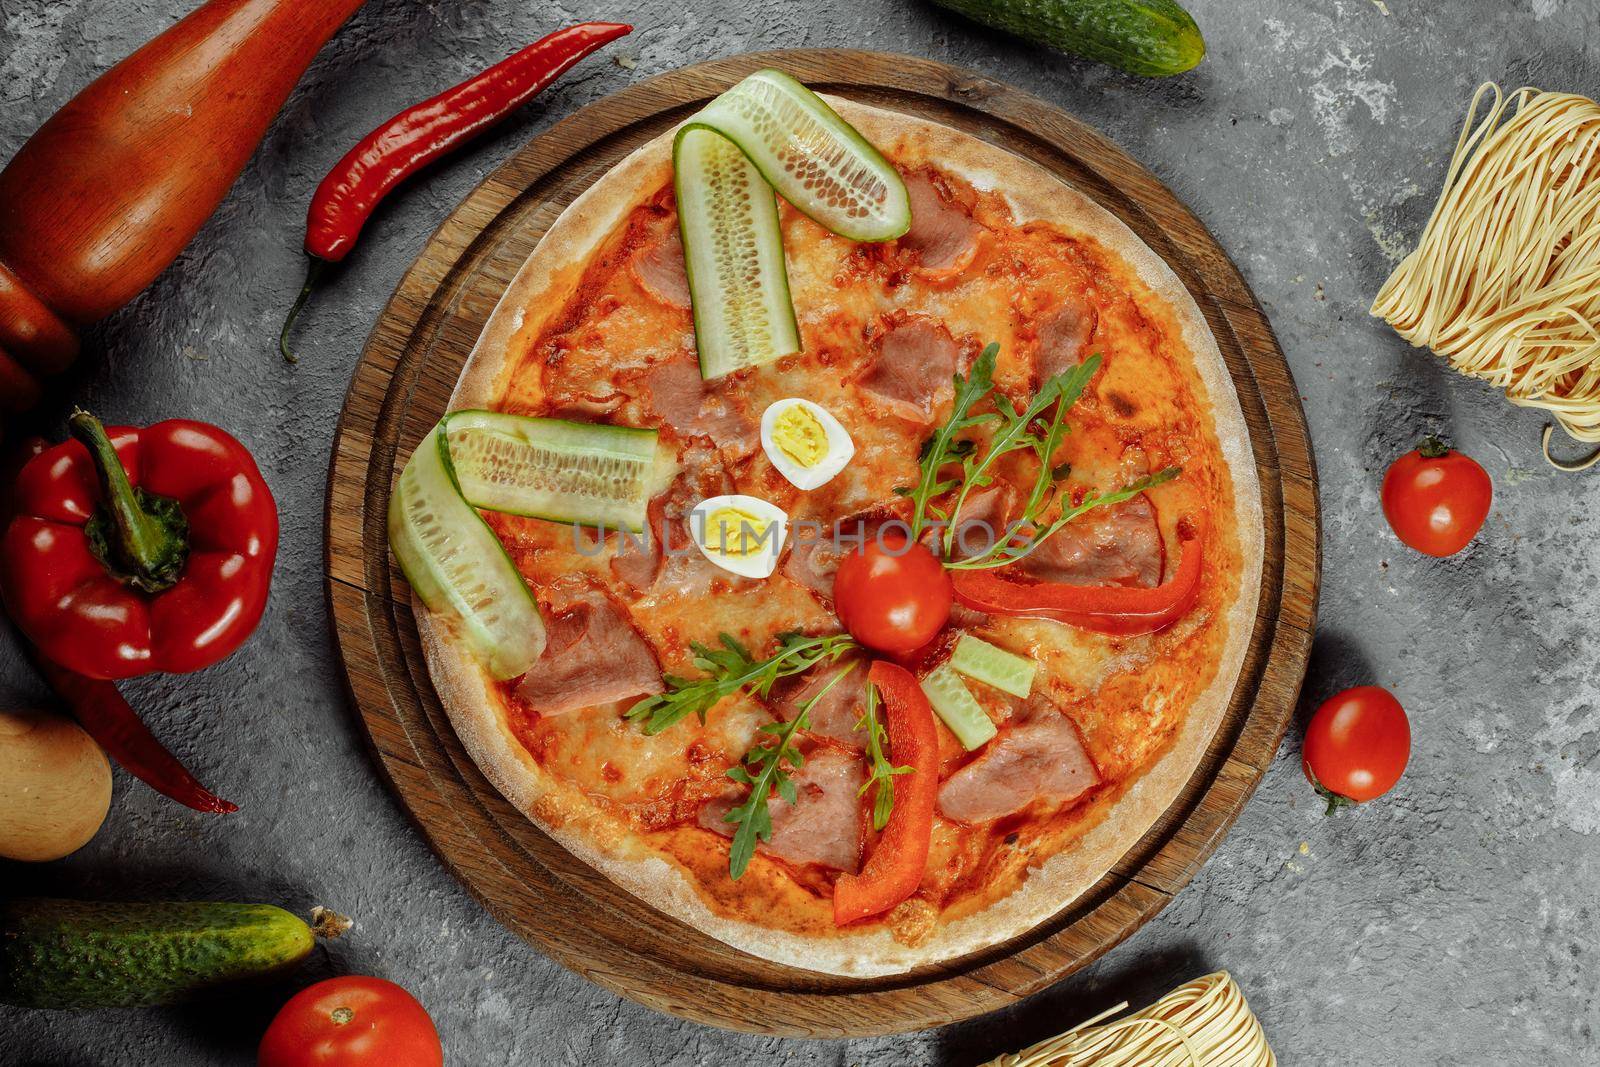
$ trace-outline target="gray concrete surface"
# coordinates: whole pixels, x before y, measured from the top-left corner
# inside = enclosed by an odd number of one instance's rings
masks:
[[[308,973],[375,972],[408,984],[433,1011],[454,1064],[972,1064],[1046,1036],[1117,1000],[1145,1001],[1184,979],[1223,966],[1238,976],[1285,1064],[1600,1064],[1595,890],[1600,881],[1600,768],[1597,478],[1554,474],[1537,455],[1538,418],[1408,348],[1364,309],[1425,218],[1468,95],[1482,78],[1600,93],[1600,17],[1586,0],[1190,0],[1211,47],[1199,71],[1168,81],[1142,81],[993,34],[915,0],[680,0],[658,3],[373,0],[321,55],[216,218],[151,291],[91,335],[87,358],[39,421],[54,434],[72,400],[119,421],[191,415],[224,424],[253,448],[281,503],[284,535],[271,605],[260,631],[241,653],[201,675],[129,687],[172,746],[243,811],[225,820],[190,814],[119,773],[113,812],[100,837],[68,861],[37,868],[0,867],[0,887],[105,897],[229,897],[336,906],[358,922]],[[578,979],[502,929],[445,873],[379,782],[341,691],[320,580],[323,492],[333,427],[353,363],[381,305],[438,220],[500,160],[562,115],[650,74],[747,49],[848,44],[932,56],[1012,82],[1070,110],[1110,135],[1175,189],[1236,258],[1273,320],[1304,396],[1322,477],[1326,566],[1320,634],[1299,720],[1263,785],[1209,865],[1165,913],[1095,967],[1008,1012],[936,1032],[840,1043],[770,1040],[717,1032],[653,1013]],[[303,208],[317,180],[355,138],[403,104],[438,90],[558,24],[585,18],[631,18],[635,36],[576,70],[489,141],[403,190],[371,225],[347,270],[304,318],[298,367],[283,366],[269,343],[300,279]],[[191,0],[0,0],[0,161],[82,85],[191,7]],[[270,1006],[243,1001],[229,1009],[62,1015],[0,1010],[0,1063],[61,1066],[246,1064]],[[1391,686],[1410,710],[1416,742],[1409,774],[1392,795],[1362,810],[1327,819],[1298,769],[1299,726],[1322,696],[1362,681]],[[1425,430],[1446,430],[1494,476],[1496,507],[1481,539],[1460,558],[1434,562],[1398,547],[1377,510],[1381,469]],[[0,700],[33,701],[40,689],[11,644],[0,642]]]

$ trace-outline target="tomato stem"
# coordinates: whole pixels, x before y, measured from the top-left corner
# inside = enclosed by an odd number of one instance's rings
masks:
[[[1423,439],[1418,448],[1418,452],[1425,458],[1435,459],[1444,457],[1452,450],[1450,445],[1442,438],[1433,434],[1429,434]]]
[[[1325,816],[1332,816],[1342,808],[1354,806],[1355,801],[1349,798],[1320,786],[1316,786],[1317,791],[1326,801]]]
[[[1356,803],[1353,799],[1333,791],[1324,786],[1311,768],[1308,762],[1303,762],[1303,768],[1307,777],[1317,794],[1323,798],[1327,803],[1324,816],[1333,816],[1339,809],[1352,806]]]

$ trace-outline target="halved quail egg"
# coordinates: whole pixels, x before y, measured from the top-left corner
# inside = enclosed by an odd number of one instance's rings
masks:
[[[818,488],[836,476],[853,457],[854,445],[849,433],[831,413],[813,402],[800,398],[787,398],[773,403],[764,412],[761,423],[760,436],[763,449],[775,468],[798,489],[807,490]]]
[[[771,503],[756,497],[744,495],[726,495],[703,500],[690,512],[689,521],[691,535],[700,551],[714,564],[737,575],[749,578],[767,578],[774,571],[786,537],[788,518],[784,511]]]

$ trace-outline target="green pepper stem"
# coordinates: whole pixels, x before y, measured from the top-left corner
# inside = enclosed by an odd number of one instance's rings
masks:
[[[289,347],[288,340],[292,327],[312,293],[331,266],[329,261],[311,255],[309,260],[307,273],[303,284],[287,316],[280,332],[279,345],[281,355],[288,363],[298,363],[298,359]]]
[[[67,421],[71,434],[86,447],[95,468],[101,491],[102,505],[115,536],[106,538],[107,559],[103,560],[117,576],[151,593],[172,586],[187,557],[186,525],[175,503],[136,491],[102,423],[91,414],[77,409]]]

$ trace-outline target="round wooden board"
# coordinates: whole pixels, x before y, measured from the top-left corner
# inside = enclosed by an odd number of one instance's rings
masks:
[[[1151,918],[1189,881],[1233,822],[1272,759],[1296,703],[1311,643],[1320,566],[1315,472],[1304,420],[1288,367],[1261,310],[1235,267],[1202,225],[1145,169],[1088,127],[1032,96],[972,74],[915,57],[844,50],[795,50],[734,57],[663,74],[589,106],[531,142],[473,191],[432,237],[383,312],[356,369],[339,424],[328,489],[327,588],[350,691],[383,773],[441,859],[495,917],[564,965],[611,990],[662,1011],[720,1027],[783,1035],[846,1036],[908,1031],[962,1020],[1009,1005],[1092,962]],[[506,285],[562,208],[624,155],[756,69],[779,66],[814,88],[926,117],[965,130],[1042,165],[1116,214],[1168,262],[1201,307],[1227,360],[1250,430],[1266,522],[1264,578],[1249,652],[1224,725],[1177,803],[1094,888],[1042,928],[985,953],[894,979],[840,979],[771,964],[740,953],[644,905],[553,843],[498,795],[461,748],[436,697],[420,650],[406,586],[386,547],[385,513],[400,463],[443,412],[464,360]]]

